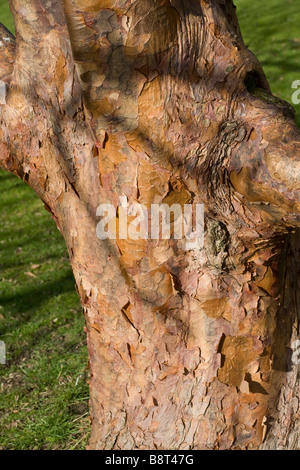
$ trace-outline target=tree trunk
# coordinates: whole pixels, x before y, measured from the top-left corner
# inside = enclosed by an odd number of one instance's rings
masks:
[[[0,76],[7,86],[6,104],[1,106],[0,165],[25,180],[46,204],[65,239],[86,319],[91,372],[90,395],[92,422],[91,449],[207,449],[300,448],[298,367],[293,346],[299,337],[298,316],[298,280],[300,249],[297,228],[300,224],[300,135],[294,120],[294,111],[288,104],[272,96],[260,64],[243,43],[232,0],[34,0],[27,2],[10,0],[17,31],[16,40],[2,28]],[[205,247],[186,247],[184,239],[134,239],[119,234],[116,239],[100,240],[96,233],[99,204],[111,204],[116,210],[118,228],[125,204],[141,203],[149,210],[152,204],[205,205]]]

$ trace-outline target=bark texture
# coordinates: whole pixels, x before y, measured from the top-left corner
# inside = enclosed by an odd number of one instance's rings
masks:
[[[0,29],[0,76],[8,85],[6,104],[0,110],[0,165],[23,179],[35,190],[52,214],[65,239],[86,319],[91,372],[91,449],[233,449],[270,448],[299,449],[299,389],[298,366],[293,365],[291,345],[299,336],[298,280],[300,248],[297,228],[300,224],[300,135],[291,106],[272,95],[260,64],[243,43],[232,0],[90,0],[10,0],[16,24],[16,40],[4,29]],[[120,215],[119,197],[126,197],[129,205],[138,202],[149,208],[153,203],[176,204],[205,204],[205,248],[186,251],[182,240],[99,240],[96,235],[96,208],[103,203],[113,204]]]

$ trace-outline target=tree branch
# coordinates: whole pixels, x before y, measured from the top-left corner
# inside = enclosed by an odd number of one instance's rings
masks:
[[[35,98],[53,106],[58,111],[64,111],[66,107],[70,106],[71,96],[76,108],[81,97],[74,89],[74,65],[63,10],[60,2],[56,0],[49,2],[45,0],[34,0],[26,2],[19,0],[10,0],[11,9],[15,20],[17,38],[16,60],[13,81],[26,97],[31,100]]]
[[[0,23],[0,79],[7,84],[9,84],[11,80],[12,73],[15,60],[15,56],[16,44],[14,35],[11,33],[9,31],[4,25]]]

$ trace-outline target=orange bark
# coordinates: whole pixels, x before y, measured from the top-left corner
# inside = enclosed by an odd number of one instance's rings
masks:
[[[293,109],[285,102],[272,96],[260,64],[243,43],[232,0],[67,0],[63,2],[35,0],[25,5],[19,0],[11,0],[17,31],[16,51],[0,48],[0,75],[10,83],[6,105],[1,107],[0,165],[27,181],[49,208],[65,238],[86,318],[91,370],[92,449],[215,449],[298,448],[298,373],[290,358],[290,345],[298,336],[298,297],[297,282],[299,245],[295,228],[299,226],[300,135],[295,123]],[[149,208],[153,203],[205,205],[206,234],[204,249],[186,251],[182,240],[99,240],[96,235],[98,205],[109,203],[119,210],[119,198],[125,196],[130,204],[138,202]]]

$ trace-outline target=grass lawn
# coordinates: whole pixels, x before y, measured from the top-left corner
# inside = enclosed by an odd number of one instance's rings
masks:
[[[84,323],[64,243],[51,218],[30,188],[14,177],[1,171],[0,176],[0,340],[5,341],[7,349],[7,366],[0,366],[0,449],[83,449],[87,442],[89,431],[87,369],[87,352],[85,342]],[[261,61],[271,85],[273,93],[290,102],[292,93],[291,85],[293,81],[300,80],[300,13],[299,0],[269,0],[265,2],[258,0],[236,0],[240,22],[246,44],[252,49]],[[8,28],[13,28],[7,0],[0,0],[0,19]],[[300,104],[297,108],[300,125]]]
[[[0,22],[4,24],[10,31],[14,32],[14,24],[11,13],[9,7],[9,0],[0,0]]]
[[[294,91],[291,84],[296,80],[300,80],[300,7],[299,0],[235,0],[239,21],[246,45],[253,51],[260,61],[268,78],[273,93],[292,104],[291,98]],[[300,125],[300,105],[293,105],[297,113],[297,121],[299,127]]]
[[[0,170],[0,339],[6,343],[7,353],[7,366],[0,365],[0,449],[85,449],[89,433],[87,367],[88,361],[83,316],[69,264],[64,242],[53,221],[41,202],[27,185],[12,176]],[[9,12],[7,0],[0,0],[0,20],[12,30],[12,19]]]

